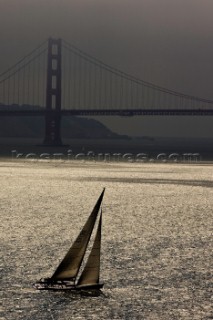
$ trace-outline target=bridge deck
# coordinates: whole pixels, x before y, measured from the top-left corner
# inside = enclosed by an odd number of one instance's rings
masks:
[[[138,115],[153,116],[166,116],[164,115],[171,116],[213,116],[213,110],[209,109],[172,109],[174,110],[168,109],[135,109],[131,110],[123,109],[118,110],[114,109],[101,109],[103,110],[92,109],[90,110],[83,109],[79,110],[61,110],[60,114],[63,116],[125,116],[129,117]],[[36,110],[0,110],[0,116],[43,116],[49,112],[58,112],[56,111]]]

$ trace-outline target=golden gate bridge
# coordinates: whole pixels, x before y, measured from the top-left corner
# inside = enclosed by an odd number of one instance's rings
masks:
[[[213,115],[213,101],[173,91],[142,80],[115,68],[88,54],[62,39],[54,39],[50,38],[35,49],[6,71],[0,74],[0,116],[45,116],[45,128],[44,145],[61,145],[61,117],[73,115],[85,116],[108,115],[126,116],[145,115],[173,115],[208,116]]]

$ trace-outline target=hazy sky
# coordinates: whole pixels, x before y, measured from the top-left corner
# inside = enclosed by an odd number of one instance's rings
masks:
[[[0,34],[1,48],[0,73],[21,58],[49,36],[62,38],[111,65],[142,79],[181,92],[213,100],[213,0],[0,0]],[[189,118],[137,117],[129,119],[109,119],[113,128],[117,127],[119,132],[137,134],[203,136],[213,137],[213,118]]]

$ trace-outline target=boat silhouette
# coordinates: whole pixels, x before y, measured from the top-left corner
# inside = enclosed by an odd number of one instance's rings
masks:
[[[100,264],[101,242],[102,216],[102,211],[100,209],[105,190],[104,188],[87,220],[79,234],[69,250],[50,278],[42,278],[34,284],[34,287],[39,290],[82,290],[101,289],[104,283],[100,283]],[[81,274],[79,275],[85,255],[87,251],[90,239],[94,229],[98,215],[99,215],[99,219],[95,237],[89,256]]]

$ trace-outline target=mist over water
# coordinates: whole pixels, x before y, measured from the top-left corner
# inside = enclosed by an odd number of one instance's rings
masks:
[[[112,163],[76,162],[62,163],[51,161],[35,162],[15,160],[0,162],[1,189],[0,194],[1,218],[1,249],[2,253],[1,268],[2,279],[1,288],[3,301],[0,320],[22,320],[122,319],[212,319],[212,266],[213,228],[212,217],[213,195],[213,169],[211,165],[194,164]],[[106,189],[103,204],[103,222],[101,268],[101,279],[106,283],[100,296],[83,296],[67,292],[38,291],[32,288],[33,282],[43,277],[51,276],[57,266],[71,245],[90,213],[104,186]]]

